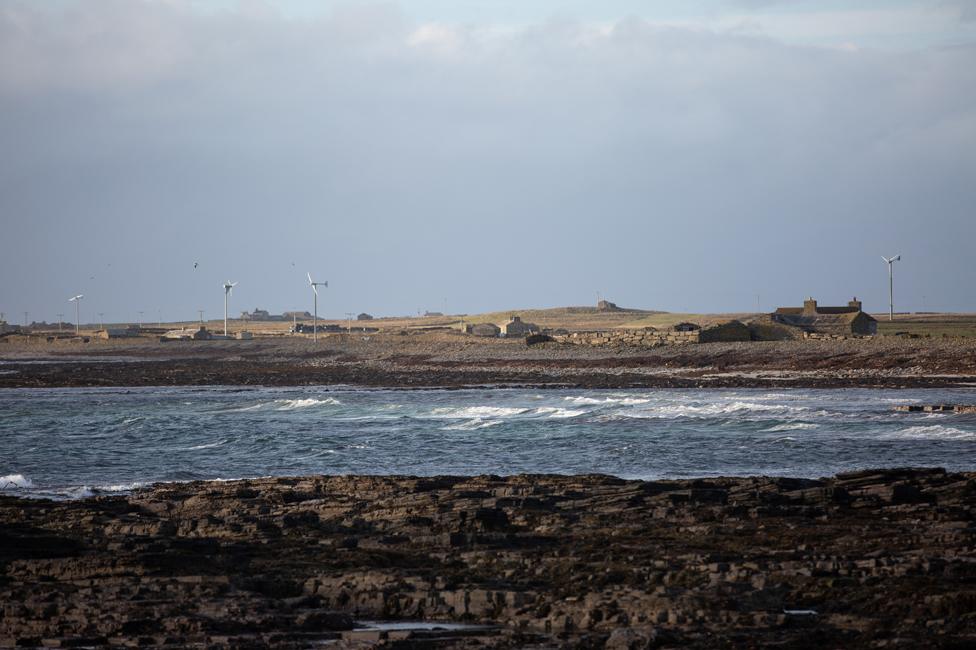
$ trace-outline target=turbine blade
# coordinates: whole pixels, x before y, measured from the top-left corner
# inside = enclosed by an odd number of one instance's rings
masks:
[[[314,286],[314,282],[310,273],[307,273],[309,284]]]
[[[315,283],[312,283],[311,286],[315,295],[318,295],[317,287],[316,287]]]

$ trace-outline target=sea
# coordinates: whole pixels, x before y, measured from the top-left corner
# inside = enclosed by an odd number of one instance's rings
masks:
[[[896,412],[896,404],[976,404],[976,389],[877,390],[873,389],[648,389],[620,390],[501,388],[403,390],[348,387],[251,388],[215,386],[210,387],[15,389],[0,390],[0,494],[65,499],[124,493],[159,482],[321,474],[458,475],[537,473],[573,474],[598,473],[633,479],[760,475],[816,478],[865,468],[938,466],[953,471],[976,470],[976,415]]]

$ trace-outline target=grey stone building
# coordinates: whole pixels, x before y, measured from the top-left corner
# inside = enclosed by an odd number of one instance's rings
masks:
[[[860,335],[867,336],[877,334],[877,321],[862,310],[862,303],[855,298],[845,306],[831,307],[819,306],[814,298],[808,298],[801,307],[780,307],[772,315],[772,321],[800,328],[806,332],[845,336]]]

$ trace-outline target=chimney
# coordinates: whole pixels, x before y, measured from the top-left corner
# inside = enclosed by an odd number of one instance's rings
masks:
[[[803,308],[803,314],[817,314],[817,301],[811,297],[804,301]]]
[[[848,303],[848,307],[855,311],[862,311],[862,302],[858,300],[856,296]]]

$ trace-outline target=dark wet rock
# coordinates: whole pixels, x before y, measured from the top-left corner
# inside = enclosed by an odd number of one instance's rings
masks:
[[[328,641],[336,647],[450,648],[857,647],[972,647],[976,639],[976,475],[914,469],[866,470],[823,479],[745,478],[642,482],[603,476],[415,477],[372,476],[271,478],[232,482],[157,485],[128,496],[65,502],[0,498],[0,646],[308,647]],[[482,623],[493,627],[429,629],[355,629],[354,621],[390,619]]]

